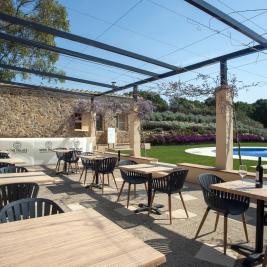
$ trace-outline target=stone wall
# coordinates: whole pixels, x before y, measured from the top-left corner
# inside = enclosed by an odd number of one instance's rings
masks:
[[[56,92],[44,90],[30,89],[24,89],[12,86],[0,85],[0,137],[82,137],[91,136],[89,131],[84,132],[74,131],[74,113],[79,111],[82,105],[83,112],[90,111],[90,107],[91,97],[82,95],[77,92],[77,94],[73,94],[66,92]],[[97,139],[97,143],[106,143],[107,129],[109,127],[114,127],[116,123],[116,119],[105,119],[104,130],[105,131],[96,133]],[[117,143],[129,143],[129,138],[128,131],[117,131]]]

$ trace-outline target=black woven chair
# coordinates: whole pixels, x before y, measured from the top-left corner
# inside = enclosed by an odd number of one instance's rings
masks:
[[[9,153],[1,152],[0,153],[0,159],[3,159],[10,158],[8,154]]]
[[[76,165],[75,166],[75,172],[77,173],[79,169],[78,163],[79,159],[79,156],[81,152],[80,151],[76,151],[74,150],[63,154],[63,162],[64,160],[65,164],[67,164],[66,168],[66,172],[69,173],[70,173],[70,168],[72,172],[73,171],[72,164]]]
[[[214,231],[216,231],[218,223],[219,218],[219,214],[224,214],[224,254],[226,254],[227,240],[227,221],[228,215],[242,215],[243,226],[245,231],[246,241],[249,242],[248,237],[247,229],[245,219],[245,213],[249,206],[250,201],[248,197],[245,197],[221,191],[210,189],[210,185],[213,184],[225,182],[221,178],[215,175],[211,174],[201,174],[198,178],[203,194],[207,207],[198,229],[196,234],[195,239],[197,238],[205,221],[210,210],[213,210],[218,213],[216,217]]]
[[[12,202],[3,208],[0,212],[0,222],[3,223],[22,220],[40,217],[52,215],[62,213],[64,212],[57,204],[52,201],[48,199],[40,198],[28,198]]]
[[[107,175],[108,181],[108,185],[110,184],[109,181],[109,174],[111,174],[113,178],[113,180],[118,191],[118,187],[113,173],[117,163],[117,158],[115,157],[108,157],[110,158],[105,158],[101,160],[96,161],[96,167],[95,171],[99,173],[97,174],[102,174],[102,194],[104,193],[105,177],[105,175]],[[94,176],[93,183],[94,183],[95,178]]]
[[[85,185],[87,177],[87,174],[88,170],[91,170],[93,174],[93,181],[95,177],[95,172],[97,164],[98,163],[94,160],[87,159],[83,158],[81,158],[82,163],[83,167],[82,172],[79,180],[80,182],[84,173],[84,185]],[[89,152],[82,152],[81,155],[88,156],[93,155],[93,153]]]
[[[119,166],[134,165],[138,163],[132,160],[120,160],[118,164],[118,166]]]
[[[0,173],[17,173],[28,172],[28,171],[25,167],[21,167],[12,165],[10,166],[0,168]]]
[[[60,162],[64,160],[63,159],[64,153],[60,152],[56,152],[57,160],[56,169],[55,167],[56,172],[59,172],[60,170]],[[64,147],[62,148],[54,148],[56,149],[64,150],[68,149]]]
[[[121,171],[121,176],[123,180],[123,182],[122,186],[118,195],[117,201],[119,201],[121,195],[124,187],[125,183],[128,183],[128,187],[127,204],[127,209],[129,205],[130,193],[131,189],[131,185],[137,186],[135,185],[140,184],[144,184],[146,190],[147,192],[147,188],[146,183],[148,182],[149,176],[149,175],[139,173],[132,171],[126,170],[122,170],[121,168],[120,173]],[[135,193],[136,195],[136,191],[135,189]]]
[[[36,198],[39,190],[39,188],[38,184],[34,183],[16,183],[12,184],[0,185],[0,210],[5,206],[11,202],[26,198]]]
[[[188,219],[188,214],[182,194],[181,190],[182,190],[186,177],[188,173],[188,170],[184,169],[178,169],[162,177],[152,179],[152,187],[153,193],[152,198],[151,205],[152,206],[156,191],[157,192],[164,193],[168,194],[168,202],[169,216],[170,224],[172,224],[172,214],[171,195],[175,193],[179,193],[180,198],[187,217]],[[150,208],[149,210],[151,210],[151,206]]]

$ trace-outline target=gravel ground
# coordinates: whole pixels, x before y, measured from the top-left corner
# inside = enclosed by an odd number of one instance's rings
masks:
[[[222,250],[223,226],[223,217],[220,217],[219,224],[216,232],[213,231],[215,220],[215,213],[210,212],[200,234],[203,235],[195,241],[193,238],[206,208],[201,191],[198,185],[186,183],[183,190],[183,194],[190,218],[186,218],[178,193],[172,196],[173,222],[170,226],[167,211],[167,194],[156,194],[154,202],[164,204],[161,215],[152,214],[150,217],[145,213],[134,214],[133,210],[138,207],[138,203],[146,202],[145,188],[141,185],[137,187],[137,197],[132,193],[130,201],[130,205],[129,210],[125,208],[127,191],[126,186],[122,196],[120,202],[116,202],[118,191],[110,178],[110,186],[106,185],[102,196],[100,189],[86,189],[79,181],[80,174],[72,174],[68,175],[56,174],[54,170],[54,166],[39,166],[31,169],[44,171],[50,175],[63,179],[61,183],[55,185],[41,186],[39,196],[51,199],[58,203],[66,212],[72,210],[83,208],[93,208],[104,216],[139,238],[148,244],[166,255],[167,263],[163,266],[180,266],[184,267],[195,266],[203,267],[230,266],[242,266],[241,264],[243,257],[228,248],[227,255],[223,255]],[[228,243],[245,243],[245,237],[242,223],[239,215],[229,219],[228,226]],[[250,242],[249,245],[254,246],[255,234],[255,204],[252,202],[246,216]],[[118,169],[114,173],[119,187],[123,184]],[[92,182],[92,175],[88,173],[87,183]]]

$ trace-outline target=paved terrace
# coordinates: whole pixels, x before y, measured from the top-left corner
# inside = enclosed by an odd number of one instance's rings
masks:
[[[148,217],[147,213],[140,214],[136,214],[132,211],[138,207],[138,203],[146,202],[146,198],[145,189],[141,186],[137,186],[137,198],[134,198],[134,193],[132,192],[129,209],[125,208],[126,202],[127,186],[125,188],[119,203],[116,202],[117,196],[117,191],[113,182],[110,178],[110,186],[105,186],[104,195],[101,195],[101,189],[88,190],[79,181],[80,174],[62,175],[55,175],[54,166],[39,166],[28,169],[41,170],[52,176],[56,176],[62,179],[62,183],[55,185],[40,186],[39,197],[43,197],[51,199],[58,203],[66,212],[72,210],[92,208],[144,241],[148,244],[166,255],[167,263],[163,266],[180,266],[185,267],[190,266],[207,267],[232,266],[236,267],[241,265],[242,256],[229,249],[226,256],[222,253],[223,223],[223,218],[220,218],[219,224],[216,232],[213,232],[215,220],[215,215],[211,211],[202,229],[202,234],[210,233],[212,234],[202,236],[195,241],[193,238],[195,234],[205,210],[206,206],[199,186],[189,183],[185,183],[183,194],[190,217],[187,220],[178,194],[172,196],[173,218],[173,222],[171,226],[169,222],[167,210],[167,195],[163,194],[156,194],[154,202],[164,204],[162,215],[152,215]],[[241,220],[238,215],[234,218],[229,220],[228,227],[228,243],[241,243],[245,241],[245,237]],[[255,233],[255,204],[251,202],[251,206],[246,215],[250,241],[250,245],[254,246]],[[115,170],[115,175],[118,185],[121,187],[122,181],[119,170]],[[88,184],[92,181],[92,177],[90,172],[87,177]]]

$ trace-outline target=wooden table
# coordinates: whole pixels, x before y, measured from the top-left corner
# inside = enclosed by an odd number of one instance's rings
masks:
[[[144,203],[139,204],[139,208],[134,211],[137,213],[145,211],[148,211],[152,200],[152,179],[155,178],[159,177],[158,173],[164,176],[167,173],[172,171],[178,167],[171,167],[161,166],[154,164],[135,164],[133,165],[127,165],[118,167],[122,170],[127,171],[133,171],[148,176],[148,193],[147,191],[148,199],[148,203],[146,204],[142,204]],[[163,205],[159,204],[155,204],[151,207],[151,211],[152,211],[157,214],[160,215],[161,213],[159,209],[163,207]]]
[[[25,162],[24,160],[16,158],[11,157],[11,158],[0,159],[0,162],[2,163],[13,164],[11,165],[20,164],[24,164]]]
[[[233,249],[242,251],[243,252],[245,251],[247,255],[248,255],[243,264],[246,266],[249,266],[262,259],[263,254],[263,250],[264,218],[264,202],[267,201],[267,184],[265,183],[262,188],[255,188],[255,180],[251,179],[245,179],[241,180],[237,180],[218,184],[214,184],[210,186],[210,188],[235,194],[243,196],[248,197],[257,201],[256,230],[256,234],[255,249],[252,249],[245,246],[235,245],[232,246]]]
[[[5,184],[18,183],[22,183],[33,182],[39,184],[52,184],[57,182],[58,181],[54,178],[42,172],[24,172],[20,173],[1,173],[0,176],[0,185]],[[0,265],[1,267],[1,262]]]
[[[76,211],[43,217],[2,224],[0,226],[0,241],[1,245],[0,256],[2,267],[17,267],[42,266],[46,267],[55,266],[73,267],[88,266],[100,267],[107,266],[126,267],[144,266],[149,267],[158,266],[166,262],[165,256],[111,221],[92,209],[85,209]]]

